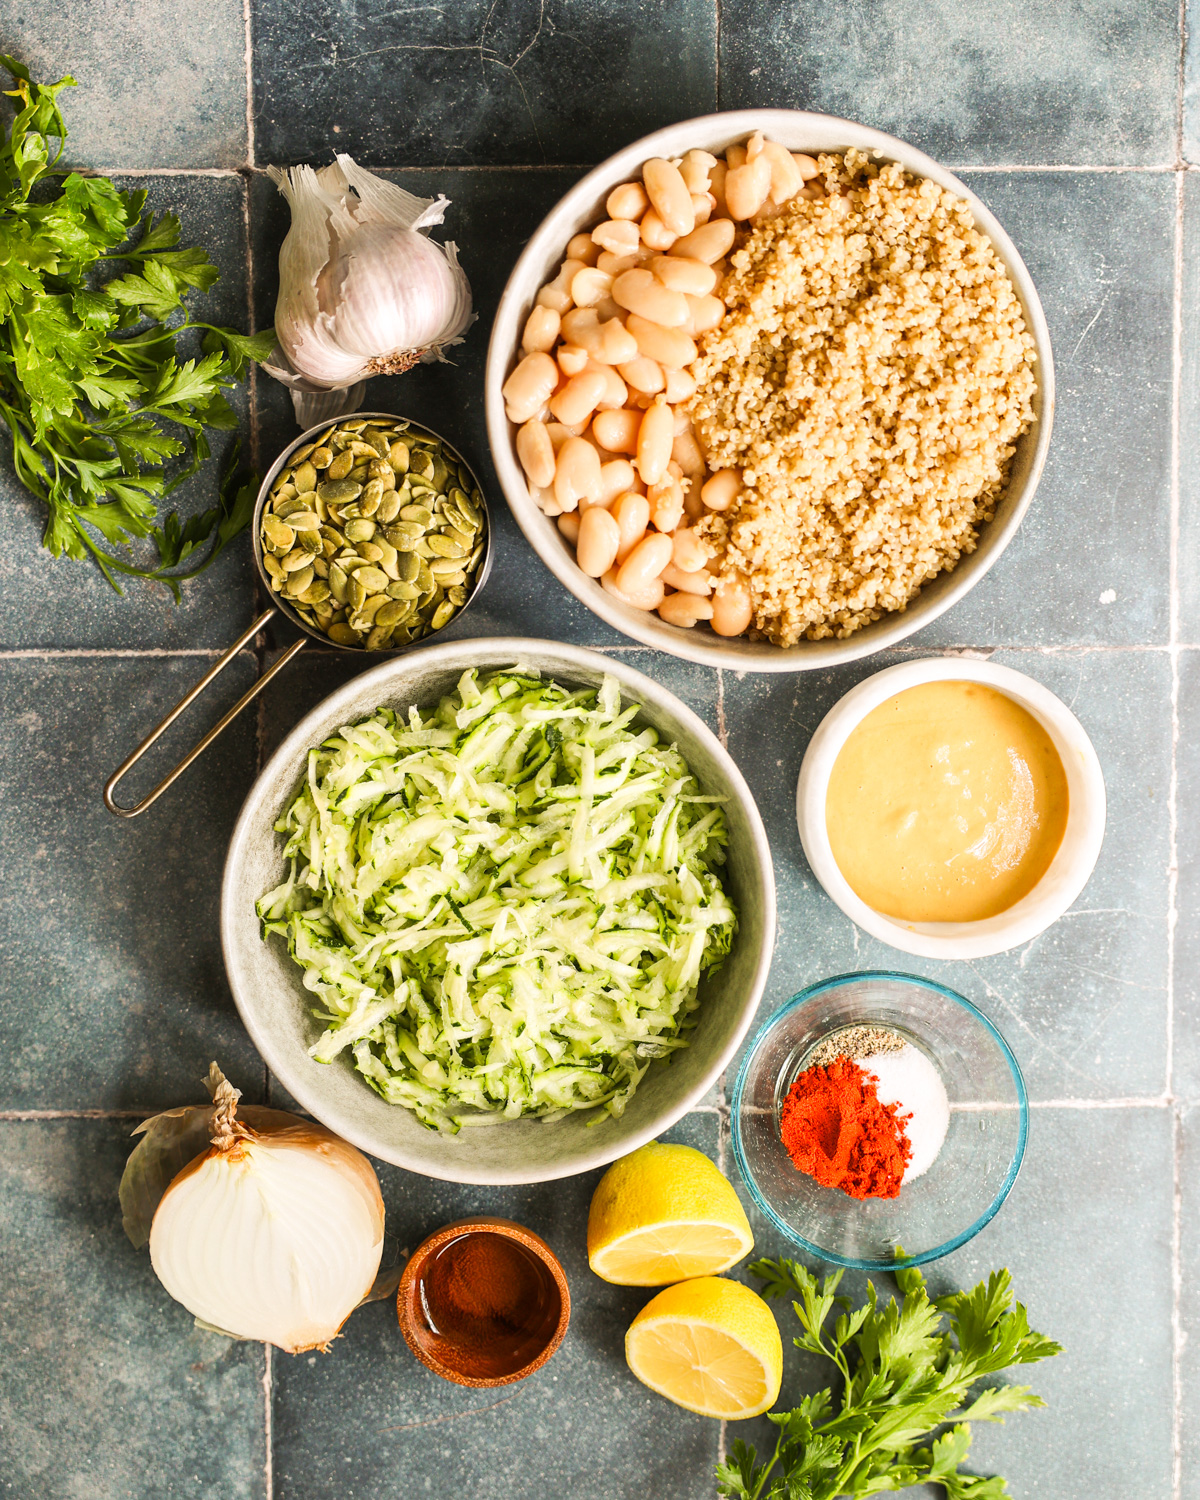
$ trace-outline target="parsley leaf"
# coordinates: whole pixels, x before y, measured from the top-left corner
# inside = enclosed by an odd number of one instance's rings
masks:
[[[146,191],[124,192],[104,177],[68,172],[58,166],[67,134],[57,95],[75,80],[37,85],[19,60],[0,55],[12,79],[16,113],[0,149],[0,416],[11,435],[13,467],[21,481],[48,509],[43,543],[54,556],[93,560],[115,590],[119,573],[163,581],[179,600],[181,583],[201,572],[250,521],[256,485],[237,475],[237,443],[221,483],[218,504],[185,522],[174,511],[160,521],[156,502],[200,468],[210,454],[207,429],[236,430],[238,420],[224,393],[272,351],[274,331],[251,336],[191,320],[187,296],[208,290],[220,275],[203,248],[180,246],[181,224],[175,214],[145,212]],[[150,537],[158,552],[158,564],[144,569],[113,550]],[[182,337],[197,329],[204,343],[200,357],[187,357]],[[56,179],[52,195],[45,183],[33,202],[31,191],[44,178]]]
[[[976,1384],[1013,1364],[1029,1363],[1059,1354],[1061,1346],[1029,1328],[1025,1307],[1014,1301],[1010,1273],[998,1270],[972,1290],[931,1301],[922,1274],[914,1268],[898,1268],[895,1274],[903,1300],[882,1302],[869,1282],[866,1303],[856,1310],[838,1293],[841,1271],[819,1280],[799,1262],[760,1260],[750,1266],[767,1298],[790,1298],[802,1330],[795,1346],[833,1362],[840,1380],[837,1399],[832,1388],[804,1398],[795,1409],[768,1414],[779,1433],[775,1449],[766,1463],[740,1439],[717,1471],[718,1493],[732,1500],[854,1500],[927,1482],[941,1484],[950,1500],[1005,1500],[1009,1493],[1004,1479],[961,1472],[969,1455],[972,1421],[999,1421],[1005,1414],[1045,1404],[1026,1387]]]

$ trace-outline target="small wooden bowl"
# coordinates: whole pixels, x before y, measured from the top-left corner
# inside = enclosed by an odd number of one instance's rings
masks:
[[[413,1354],[438,1376],[467,1387],[486,1388],[517,1382],[542,1367],[562,1343],[570,1319],[570,1294],[563,1267],[546,1242],[525,1227],[500,1217],[482,1216],[453,1221],[426,1238],[409,1258],[399,1285],[397,1305],[400,1328]],[[490,1258],[494,1276],[490,1285],[481,1273]],[[499,1241],[486,1249],[481,1238],[488,1235]],[[457,1303],[452,1294],[455,1286],[465,1294]]]

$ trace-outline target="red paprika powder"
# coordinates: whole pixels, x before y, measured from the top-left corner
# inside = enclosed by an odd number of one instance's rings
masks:
[[[896,1105],[879,1102],[876,1081],[850,1058],[838,1057],[826,1066],[810,1067],[795,1080],[784,1102],[781,1123],[782,1140],[795,1166],[828,1188],[837,1188],[857,1199],[869,1197],[896,1198],[912,1150],[903,1124],[912,1115],[898,1116]]]

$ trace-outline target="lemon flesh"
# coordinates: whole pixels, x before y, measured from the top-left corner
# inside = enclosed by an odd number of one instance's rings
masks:
[[[746,1215],[731,1184],[708,1157],[692,1147],[654,1142],[613,1163],[597,1186],[590,1207],[587,1238],[589,1263],[595,1274],[612,1283],[635,1286],[658,1286],[726,1271],[751,1252],[754,1241]]]
[[[673,1286],[656,1296],[631,1324],[626,1337],[626,1359],[633,1374],[652,1390],[693,1413],[728,1420],[742,1420],[767,1412],[778,1397],[782,1372],[782,1342],[773,1315],[761,1298],[742,1284],[707,1276]]]

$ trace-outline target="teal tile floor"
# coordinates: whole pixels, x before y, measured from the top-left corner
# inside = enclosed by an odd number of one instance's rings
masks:
[[[348,150],[418,192],[443,191],[481,317],[452,363],[373,383],[368,399],[444,429],[473,459],[496,508],[497,565],[485,595],[455,633],[544,635],[621,653],[685,698],[716,729],[744,768],[770,831],[780,898],[779,938],[762,1018],[815,978],[896,963],[948,982],[990,1014],[1020,1057],[1034,1103],[1027,1163],[1004,1210],[975,1241],[931,1270],[940,1291],[1009,1265],[1034,1322],[1067,1346],[1063,1358],[1030,1373],[1049,1407],[976,1435],[976,1466],[1007,1475],[1015,1500],[1186,1500],[1200,1494],[1200,1315],[1200,279],[1200,39],[1200,11],[1172,0],[933,0],[536,0],[393,7],[378,0],[114,1],[95,7],[0,0],[0,40],[45,78],[72,71],[70,161],[147,184],[222,267],[208,304],[220,320],[266,326],[287,212],[262,169]],[[38,512],[8,476],[0,460],[9,544],[0,563],[0,1297],[0,1495],[20,1500],[390,1500],[417,1494],[435,1500],[707,1500],[715,1459],[737,1435],[763,1441],[765,1422],[725,1427],[677,1412],[632,1381],[621,1358],[622,1332],[644,1295],[604,1286],[586,1272],[582,1232],[594,1176],[528,1189],[456,1188],[380,1167],[395,1252],[451,1217],[488,1210],[527,1221],[559,1250],[571,1281],[576,1313],[561,1353],[528,1383],[485,1397],[441,1383],[409,1357],[386,1304],[362,1310],[328,1356],[292,1358],[196,1331],[122,1235],[115,1193],[133,1126],[150,1111],[194,1100],[212,1056],[252,1098],[288,1104],[241,1029],[222,972],[215,905],[228,831],[259,764],[300,716],[355,669],[344,656],[308,648],[216,749],[143,819],[120,825],[99,804],[100,783],[125,752],[253,616],[256,589],[243,542],[174,605],[162,590],[136,586],[118,600],[94,573],[41,552]],[[488,459],[480,397],[489,319],[522,242],[586,164],[670,119],[753,103],[829,110],[899,133],[959,170],[1008,228],[1038,283],[1054,339],[1060,398],[1051,455],[1035,505],[1005,557],[967,599],[899,651],[832,672],[772,678],[712,672],[645,651],[598,622],[543,570],[506,512]],[[1093,738],[1109,784],[1108,836],[1094,878],[1067,918],[1023,950],[970,965],[907,960],[858,932],[822,894],[802,858],[793,817],[794,780],[810,733],[841,692],[893,659],[965,650],[1026,670],[1069,702]],[[285,632],[241,656],[207,706],[186,717],[144,770],[143,787],[273,658]],[[239,399],[260,468],[295,434],[287,395],[260,376]],[[706,1149],[729,1169],[728,1076],[671,1134]],[[789,1349],[783,1399],[810,1390],[813,1371]],[[181,494],[186,509],[211,503],[212,469]],[[760,1252],[786,1249],[757,1224]]]

